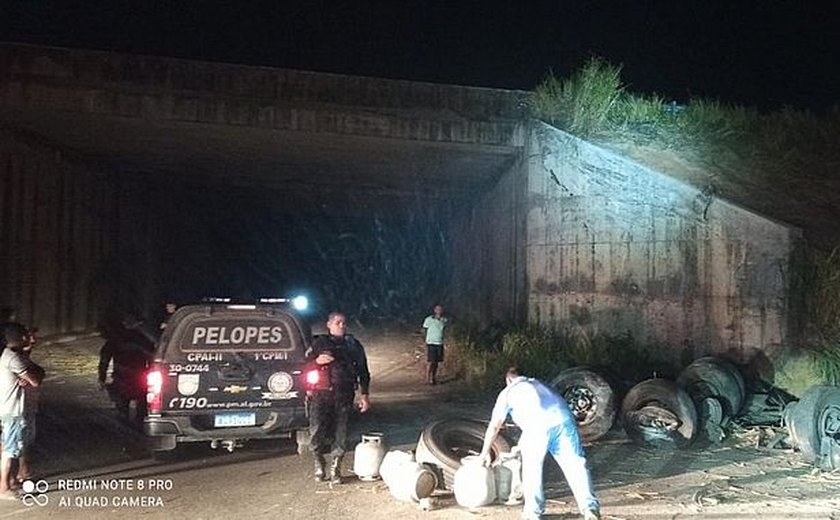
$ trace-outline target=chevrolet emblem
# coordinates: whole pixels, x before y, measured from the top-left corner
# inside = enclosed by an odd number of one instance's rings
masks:
[[[244,392],[249,389],[248,388],[247,386],[231,385],[224,388],[223,392],[234,394]]]

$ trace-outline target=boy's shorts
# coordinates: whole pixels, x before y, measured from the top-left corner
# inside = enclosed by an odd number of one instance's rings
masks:
[[[444,358],[444,346],[441,344],[427,344],[427,362],[443,362]]]

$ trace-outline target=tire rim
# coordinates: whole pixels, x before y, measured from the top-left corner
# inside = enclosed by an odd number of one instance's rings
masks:
[[[820,417],[818,425],[820,439],[828,437],[834,439],[835,442],[840,442],[840,407],[833,405],[831,405],[826,407]]]
[[[817,459],[818,463],[824,470],[833,471],[840,468],[840,407],[833,405],[829,405],[823,411],[820,416],[818,424],[818,431],[819,453]]]
[[[660,403],[656,402],[651,402],[629,413],[628,416],[633,420],[642,436],[648,441],[663,440],[671,440],[673,433],[681,427],[682,423],[677,415]]]
[[[716,397],[707,397],[701,401],[698,410],[700,416],[701,422],[711,424],[721,425],[725,418],[723,405],[721,403]]]
[[[597,401],[594,394],[589,388],[582,386],[571,386],[563,395],[571,410],[578,424],[585,424],[591,421],[596,415],[598,410]]]

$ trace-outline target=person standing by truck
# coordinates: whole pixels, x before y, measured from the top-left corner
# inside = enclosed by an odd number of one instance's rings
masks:
[[[169,320],[177,309],[177,304],[171,299],[167,299],[164,305],[164,313],[159,324],[159,331],[163,331],[166,327]]]
[[[349,417],[352,410],[357,386],[360,393],[358,406],[361,413],[366,413],[370,406],[369,393],[370,375],[364,348],[356,338],[346,332],[346,316],[340,312],[331,312],[327,320],[328,334],[315,338],[307,354],[307,359],[319,367],[327,380],[309,392],[310,422],[310,447],[315,459],[315,480],[319,482],[326,480],[326,455],[330,454],[332,458],[328,480],[333,484],[341,483],[341,462],[347,450],[347,433]]]
[[[115,404],[119,417],[130,423],[130,407],[132,400],[135,404],[135,424],[140,428],[146,411],[146,390],[144,384],[143,375],[154,351],[154,342],[148,334],[140,330],[142,323],[134,314],[127,313],[119,325],[107,328],[105,344],[101,347],[98,369],[98,378],[100,389],[107,390],[110,397]],[[113,362],[111,382],[106,384],[109,366]]]

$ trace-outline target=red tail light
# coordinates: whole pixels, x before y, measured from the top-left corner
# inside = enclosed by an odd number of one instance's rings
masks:
[[[320,370],[316,369],[306,372],[306,383],[309,387],[314,388],[318,387],[320,380]]]
[[[310,392],[324,390],[329,390],[331,385],[330,379],[329,366],[325,365],[317,365],[312,368],[310,368],[304,371],[304,383],[307,391]]]
[[[163,374],[161,370],[157,369],[151,369],[146,376],[146,382],[147,392],[146,396],[148,411],[150,413],[160,413],[162,406],[162,396]]]

